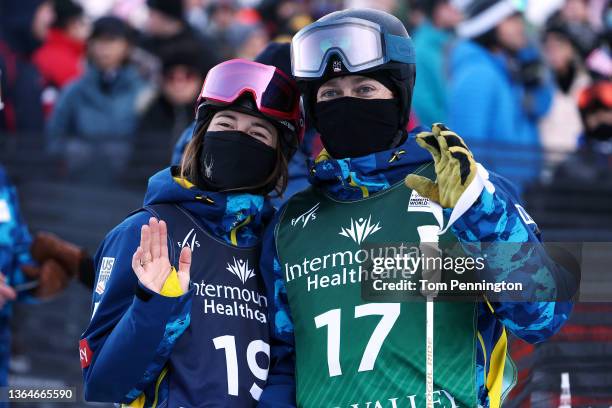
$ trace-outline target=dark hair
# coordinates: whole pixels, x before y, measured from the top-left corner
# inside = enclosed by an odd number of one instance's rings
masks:
[[[443,4],[447,4],[450,0],[423,0],[425,1],[421,1],[420,9],[423,11],[426,16],[430,19],[432,18],[438,6]]]
[[[67,27],[74,19],[82,17],[84,15],[84,11],[81,5],[76,3],[71,0],[55,0],[53,1],[56,18],[53,24],[53,27],[63,29]]]
[[[103,16],[94,22],[92,30],[89,39],[89,41],[100,38],[122,38],[130,43],[134,43],[135,39],[135,33],[128,23],[117,17],[111,16]]]
[[[200,172],[200,159],[204,138],[210,122],[210,121],[203,126],[187,145],[180,164],[180,176],[200,187],[204,184]],[[246,186],[241,188],[228,190],[233,192],[248,191],[257,194],[269,194],[267,190],[270,185],[275,184],[273,191],[275,195],[281,197],[286,188],[288,181],[288,163],[282,152],[281,144],[283,139],[278,129],[278,133],[276,150],[277,154],[277,163],[274,170],[266,180],[258,185],[252,186]]]

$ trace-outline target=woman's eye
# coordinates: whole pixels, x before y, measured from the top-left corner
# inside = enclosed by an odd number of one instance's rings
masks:
[[[225,128],[231,128],[231,124],[230,124],[226,122],[218,122],[217,125]]]
[[[265,141],[266,139],[267,141],[267,136],[265,134],[258,132],[254,131],[256,132],[251,132],[251,134],[252,136]]]

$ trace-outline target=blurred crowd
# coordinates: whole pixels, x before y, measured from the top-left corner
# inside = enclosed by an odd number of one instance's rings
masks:
[[[128,163],[133,147],[164,141],[169,156],[182,131],[193,121],[195,102],[207,71],[218,62],[231,58],[254,59],[271,42],[288,42],[299,29],[329,12],[346,7],[372,7],[390,11],[404,21],[416,46],[417,76],[411,125],[445,122],[472,145],[481,163],[522,185],[542,177],[543,162],[555,165],[548,177],[575,177],[586,181],[607,180],[612,170],[612,63],[609,46],[612,35],[612,7],[608,0],[557,0],[537,24],[503,0],[335,0],[115,0],[100,16],[93,12],[92,3],[85,0],[0,0],[0,62],[2,97],[5,107],[0,113],[0,137],[18,137],[29,132],[44,139],[49,152],[69,158],[69,168],[78,173],[94,160],[105,162],[109,168],[119,172]]]

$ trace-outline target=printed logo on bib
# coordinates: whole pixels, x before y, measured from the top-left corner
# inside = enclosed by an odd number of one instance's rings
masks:
[[[373,234],[382,229],[378,223],[372,226],[371,215],[366,219],[360,218],[356,221],[351,218],[351,224],[349,228],[342,227],[338,235],[341,235],[351,239],[359,245],[369,236]]]
[[[178,246],[182,249],[186,246],[190,248],[194,252],[195,248],[200,246],[199,242],[197,240],[197,234],[193,228],[187,233],[187,234],[183,240],[178,242]]]
[[[99,274],[95,292],[101,295],[104,293],[107,281],[110,277],[114,264],[116,258],[110,257],[103,257],[101,262]]]
[[[228,262],[226,270],[238,277],[243,284],[245,284],[247,280],[255,275],[254,270],[249,268],[248,259],[247,261],[241,260],[243,259],[237,260],[233,257],[233,265]]]
[[[307,211],[298,217],[291,220],[291,225],[295,227],[298,223],[302,223],[302,228],[305,228],[309,221],[312,220],[314,221],[316,218],[316,212],[318,209],[321,203],[317,203],[311,208]]]
[[[415,190],[413,190],[410,197],[407,211],[409,212],[416,211],[420,211],[429,210],[430,202],[428,198],[422,196]]]
[[[431,213],[435,218],[440,228],[442,228],[443,222],[443,211],[441,206],[437,203],[432,201],[428,198],[422,196],[415,190],[413,190],[410,197],[407,209],[407,212],[420,212]]]
[[[228,279],[226,274],[215,274],[219,282],[207,282],[203,280],[192,283],[195,289],[195,296],[200,298],[203,313],[209,315],[220,315],[237,317],[257,321],[263,324],[267,324],[267,297],[258,289],[258,285],[251,278],[256,277],[255,268],[250,265],[248,260],[233,257],[232,261],[227,262],[225,270],[238,278],[241,284],[235,285],[236,281],[233,277]]]
[[[81,367],[82,369],[87,368],[90,364],[93,353],[88,343],[88,339],[81,339],[79,342],[79,354]]]

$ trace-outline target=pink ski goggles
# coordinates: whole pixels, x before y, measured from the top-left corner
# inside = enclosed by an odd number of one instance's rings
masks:
[[[300,121],[300,93],[294,80],[275,67],[240,59],[233,59],[217,65],[208,72],[199,99],[199,103],[205,99],[214,103],[229,104],[234,102],[245,93],[250,93],[253,97],[257,107],[260,112],[275,119],[281,120]]]

